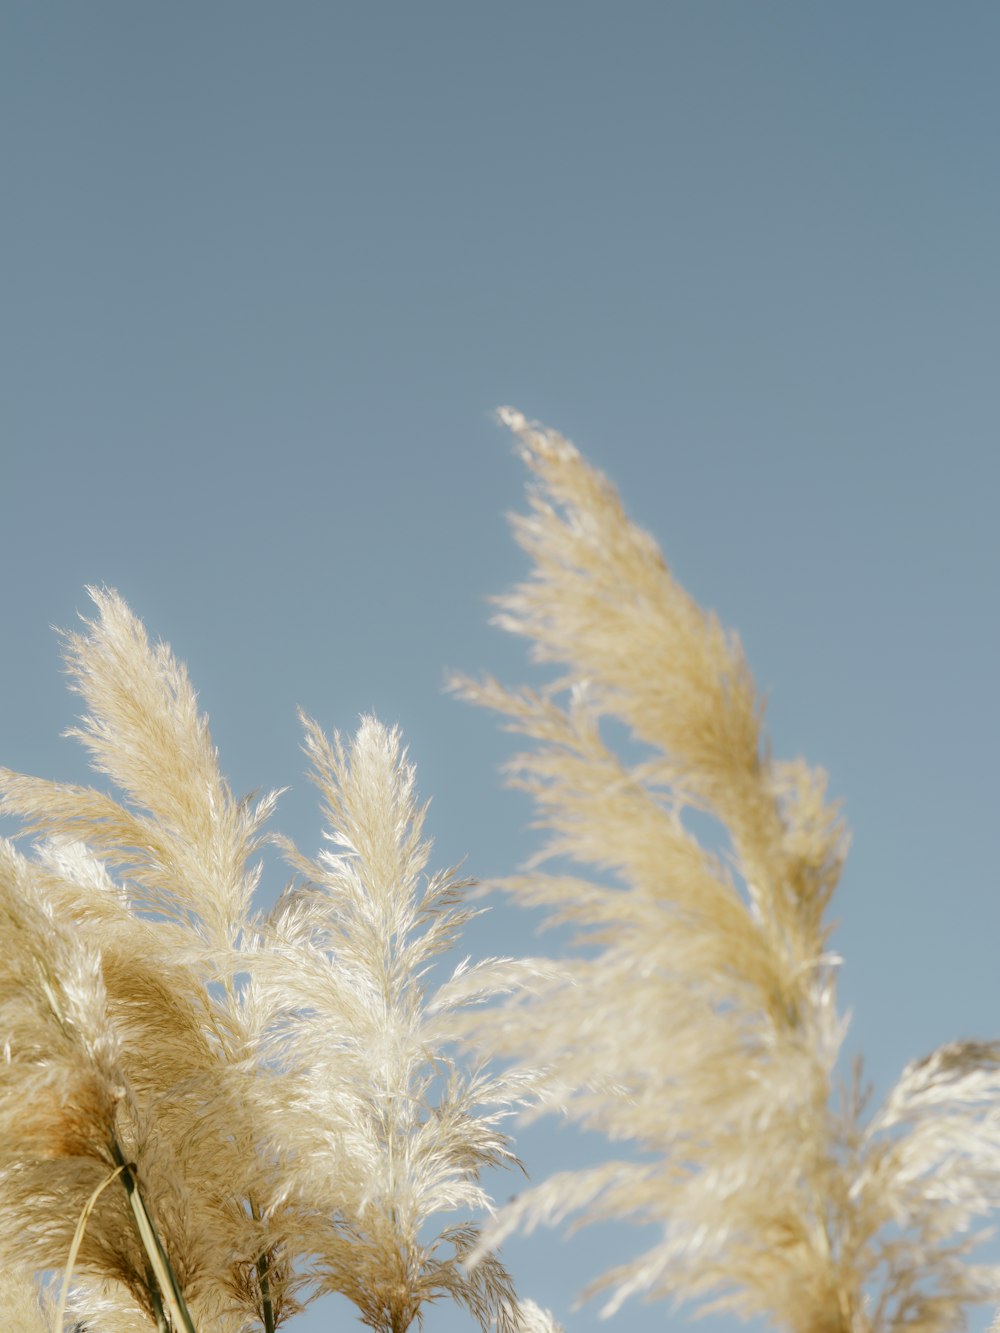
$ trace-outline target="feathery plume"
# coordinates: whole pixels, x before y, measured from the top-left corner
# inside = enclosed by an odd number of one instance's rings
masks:
[[[260,868],[252,861],[274,798],[253,805],[232,798],[185,670],[165,645],[151,645],[141,624],[113,591],[91,591],[100,614],[83,635],[66,635],[68,668],[88,710],[75,733],[123,796],[0,771],[0,811],[22,817],[25,832],[41,836],[29,861],[5,843],[0,850],[0,921],[13,961],[6,979],[0,962],[0,1003],[16,1068],[6,1088],[0,1067],[0,1127],[11,1126],[0,1161],[0,1257],[80,1273],[70,1308],[93,1333],[152,1322],[160,1329],[275,1330],[301,1307],[300,1292],[344,1291],[372,1327],[402,1333],[426,1303],[447,1296],[464,1305],[484,1328],[513,1329],[516,1301],[509,1277],[495,1255],[470,1269],[464,1262],[480,1238],[473,1214],[491,1206],[479,1179],[482,1168],[515,1161],[498,1124],[509,1105],[523,1098],[528,1079],[460,1068],[450,1052],[466,1010],[520,984],[531,968],[499,959],[459,967],[432,993],[422,978],[473,914],[461,902],[464,883],[451,871],[422,882],[429,852],[399,735],[368,719],[347,750],[307,722],[307,745],[338,850],[311,862],[283,843],[308,882],[289,891],[266,920],[251,907]]]
[[[122,1073],[120,1041],[110,1021],[99,955],[53,914],[40,896],[31,865],[6,841],[0,841],[0,921],[5,947],[0,954],[0,1008],[4,1045],[0,1076],[0,1219],[0,1253],[37,1269],[60,1267],[69,1249],[71,1267],[78,1250],[84,1263],[114,1275],[142,1299],[167,1301],[181,1327],[193,1333],[183,1300],[148,1211],[134,1161],[123,1155],[130,1090]],[[105,1185],[121,1174],[137,1229],[121,1225],[122,1196],[116,1195],[97,1211],[92,1229],[73,1231],[77,1217],[87,1220]],[[62,1208],[52,1209],[53,1195],[61,1198]]]
[[[465,1306],[483,1327],[513,1328],[515,1298],[508,1274],[493,1255],[468,1272],[463,1263],[480,1236],[473,1220],[438,1224],[439,1215],[490,1209],[490,1200],[478,1181],[482,1168],[515,1162],[499,1122],[506,1106],[522,1097],[527,1081],[461,1071],[449,1053],[449,1014],[460,1005],[457,989],[474,969],[460,968],[435,996],[427,996],[425,974],[475,912],[461,902],[466,882],[453,870],[425,877],[431,845],[421,835],[425,811],[416,804],[414,773],[395,730],[367,717],[348,747],[305,718],[307,751],[323,801],[329,847],[311,861],[286,844],[289,858],[306,881],[287,890],[268,923],[269,948],[254,961],[261,1002],[272,1007],[271,1054],[292,1080],[292,1100],[280,1109],[284,1136],[295,1148],[284,1164],[287,1198],[304,1220],[301,1244],[314,1252],[322,1287],[351,1297],[366,1324],[383,1333],[403,1333],[427,1302],[446,1296]],[[472,987],[481,997],[512,981],[495,960]]]
[[[247,1087],[268,1074],[256,1065],[259,1042],[246,998],[235,983],[244,936],[252,932],[250,900],[260,873],[252,858],[275,797],[253,804],[232,798],[185,671],[164,644],[150,645],[146,632],[115,592],[91,589],[99,614],[84,634],[64,636],[69,672],[89,710],[72,733],[84,742],[98,771],[110,777],[124,792],[122,803],[99,789],[69,786],[0,770],[0,811],[22,817],[23,832],[43,835],[29,870],[39,898],[91,949],[118,1046],[118,1068],[130,1094],[118,1111],[122,1151],[140,1164],[147,1197],[155,1200],[160,1229],[180,1283],[199,1319],[219,1320],[235,1305],[259,1312],[268,1331],[295,1308],[292,1282],[267,1214],[277,1190],[271,1159],[251,1116]],[[49,1170],[44,1186],[35,1170],[23,1178],[53,1214],[60,1210],[71,1235],[77,1215],[57,1204],[60,1193]],[[128,1280],[92,1256],[93,1243],[85,1237],[81,1258],[83,1272]],[[87,1231],[99,1236],[102,1211],[122,1204],[121,1191],[108,1193]],[[141,1278],[131,1282],[137,1300],[152,1287],[140,1264]]]
[[[124,805],[97,789],[59,784],[0,770],[3,812],[23,817],[23,832],[83,841],[109,866],[123,871],[140,906],[193,929],[210,944],[234,945],[260,873],[250,860],[260,845],[262,826],[274,807],[275,792],[257,804],[235,800],[219,770],[217,755],[185,670],[165,644],[150,645],[142,624],[113,590],[89,588],[99,614],[83,634],[64,633],[66,663],[73,689],[82,696],[88,711],[69,733],[88,748],[95,770],[110,777],[127,798]]]
[[[884,1108],[865,1127],[860,1096],[835,1097],[837,1060],[846,1026],[834,1001],[837,960],[829,951],[825,914],[844,860],[848,836],[820,772],[772,758],[762,731],[763,711],[739,642],[678,585],[653,540],[629,520],[612,485],[563,438],[506,408],[500,412],[536,481],[529,514],[512,519],[516,538],[534,562],[529,580],[498,600],[497,624],[530,640],[533,658],[562,668],[545,690],[509,690],[494,680],[453,682],[463,696],[501,712],[535,747],[510,762],[511,783],[529,791],[549,841],[526,872],[501,884],[523,904],[547,909],[549,922],[574,925],[581,950],[565,973],[482,1018],[485,1035],[509,1055],[548,1067],[541,1103],[634,1148],[632,1158],[553,1177],[518,1197],[487,1237],[496,1242],[516,1227],[617,1218],[660,1225],[662,1239],[644,1254],[593,1282],[587,1293],[610,1290],[609,1312],[634,1293],[767,1317],[794,1333],[863,1333],[902,1328],[928,1333],[956,1326],[964,1305],[996,1293],[997,1272],[965,1264],[971,1221],[997,1204],[1000,1157],[994,1048],[970,1044],[949,1048],[906,1072]],[[690,813],[713,818],[729,840],[724,855],[696,838]],[[641,757],[625,759],[608,737],[624,726]],[[603,877],[538,869],[553,856]]]
[[[565,1333],[563,1326],[556,1321],[551,1312],[529,1299],[524,1299],[518,1302],[517,1313],[517,1323],[518,1333]]]

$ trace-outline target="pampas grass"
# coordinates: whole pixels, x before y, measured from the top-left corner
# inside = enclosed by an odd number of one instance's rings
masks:
[[[589,1286],[612,1314],[633,1294],[759,1317],[791,1333],[939,1333],[960,1327],[968,1305],[997,1300],[1000,1270],[975,1261],[979,1225],[1000,1203],[1000,1043],[954,1042],[907,1068],[880,1107],[869,1108],[860,1075],[843,1084],[839,1057],[847,1023],[838,1008],[828,912],[847,850],[847,831],[819,770],[771,756],[759,697],[739,642],[677,584],[653,540],[630,522],[614,489],[566,440],[509,410],[502,414],[534,479],[530,514],[514,519],[515,535],[534,563],[529,580],[499,600],[498,621],[559,672],[545,689],[509,689],[491,678],[456,681],[460,693],[499,712],[528,745],[511,763],[510,779],[529,793],[548,841],[537,859],[501,887],[575,933],[567,959],[490,959],[441,970],[476,910],[457,868],[433,871],[415,775],[398,731],[366,717],[353,737],[330,736],[304,717],[305,749],[325,817],[324,848],[312,856],[267,830],[278,795],[238,800],[229,789],[186,671],[112,590],[91,590],[97,617],[63,639],[68,667],[85,712],[75,729],[104,785],[79,787],[0,770],[0,813],[19,818],[24,841],[0,841],[0,1311],[14,1333],[54,1333],[67,1309],[76,1333],[274,1333],[319,1294],[341,1292],[376,1333],[404,1333],[442,1299],[458,1303],[484,1331],[559,1333],[551,1314],[518,1295],[495,1247],[516,1228],[610,1220],[655,1224],[657,1242]],[[605,1162],[531,1185],[494,1219],[482,1172],[517,1165],[507,1116],[562,1114],[616,1145]],[[270,911],[257,906],[263,845],[281,847],[294,877]],[[64,1268],[73,1290],[59,1308],[39,1279]],[[697,836],[706,815],[726,837],[722,848]]]
[[[185,671],[165,645],[150,645],[142,625],[113,591],[91,590],[99,615],[82,633],[65,635],[67,664],[87,710],[74,733],[123,796],[0,771],[0,808],[37,840],[29,856],[0,843],[0,993],[5,1059],[0,1068],[0,1255],[27,1271],[59,1270],[71,1255],[83,1279],[73,1293],[73,1317],[91,1333],[145,1327],[238,1333],[279,1327],[317,1293],[341,1291],[373,1329],[401,1333],[436,1299],[459,1301],[484,1328],[514,1329],[518,1316],[513,1284],[495,1255],[469,1269],[464,1261],[480,1239],[474,1216],[492,1205],[478,1180],[483,1167],[516,1163],[499,1121],[524,1096],[529,1077],[458,1065],[451,1053],[462,1009],[515,982],[501,960],[459,971],[434,994],[425,994],[423,971],[457,939],[470,914],[455,872],[425,876],[430,851],[400,735],[369,718],[347,745],[306,721],[306,746],[324,802],[332,847],[313,860],[283,842],[298,877],[269,914],[253,908],[264,826],[277,798],[240,802],[230,793]]]
[[[799,1333],[957,1329],[967,1303],[995,1300],[1000,1273],[967,1260],[977,1241],[973,1222],[996,1208],[1000,1180],[1000,1046],[957,1043],[906,1069],[882,1108],[867,1115],[862,1088],[839,1083],[838,1058],[846,1025],[836,1006],[837,958],[830,952],[827,911],[847,851],[846,829],[819,770],[772,758],[763,729],[763,709],[739,642],[678,585],[653,540],[629,520],[613,487],[563,438],[506,409],[501,414],[535,480],[529,515],[513,518],[515,536],[534,564],[528,580],[498,600],[497,624],[528,639],[534,660],[558,665],[558,677],[544,690],[511,690],[492,679],[454,681],[464,697],[499,711],[532,745],[510,762],[511,782],[529,792],[548,842],[532,866],[501,884],[515,900],[575,929],[576,950],[564,978],[511,998],[480,1025],[491,1048],[547,1067],[539,1104],[632,1149],[624,1159],[554,1176],[518,1196],[489,1234],[494,1243],[518,1227],[616,1219],[657,1224],[661,1239],[637,1258],[595,1279],[587,1294],[606,1293],[608,1313],[633,1294],[692,1302],[699,1310],[724,1309]],[[723,851],[698,841],[690,814],[711,817],[727,837]],[[610,741],[623,728],[631,740],[627,759]]]

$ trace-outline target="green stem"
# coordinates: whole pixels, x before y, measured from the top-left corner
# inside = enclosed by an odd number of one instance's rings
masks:
[[[117,1139],[113,1137],[109,1146],[116,1165],[122,1167],[122,1178],[136,1222],[137,1228],[155,1277],[159,1292],[168,1307],[172,1319],[182,1333],[197,1333],[194,1324],[186,1305],[181,1289],[166,1252],[151,1220],[132,1164],[126,1162]]]
[[[268,1276],[268,1267],[266,1257],[262,1255],[256,1260],[262,1298],[262,1305],[265,1333],[275,1333],[275,1327],[273,1307]]]
[[[265,1333],[275,1333],[275,1324],[269,1277],[267,1255],[264,1251],[257,1257],[256,1265],[262,1300],[262,1310]],[[260,1221],[260,1214],[253,1200],[249,1199],[249,1204],[252,1217],[256,1220]]]

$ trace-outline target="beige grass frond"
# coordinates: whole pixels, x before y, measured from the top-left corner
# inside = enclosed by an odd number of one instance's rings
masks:
[[[456,940],[466,922],[479,911],[462,901],[467,883],[452,871],[428,874],[430,845],[423,836],[424,809],[416,801],[415,776],[396,731],[366,717],[351,742],[328,738],[306,718],[306,748],[323,801],[326,847],[314,861],[289,848],[292,864],[306,880],[287,891],[270,917],[252,968],[263,1006],[271,1006],[269,1058],[291,1079],[292,1097],[281,1113],[286,1141],[295,1145],[294,1157],[285,1164],[286,1198],[299,1212],[324,1285],[351,1297],[365,1322],[384,1333],[402,1333],[426,1303],[445,1296],[464,1305],[485,1328],[497,1321],[509,1327],[514,1298],[509,1279],[496,1257],[469,1271],[464,1260],[474,1242],[472,1214],[492,1206],[478,1179],[483,1168],[515,1162],[499,1123],[509,1106],[523,1099],[528,1081],[460,1070],[451,1053],[464,1007],[521,983],[517,968],[495,960],[471,982],[463,964],[434,993],[426,972]]]
[[[847,832],[820,770],[773,759],[763,728],[763,710],[739,641],[677,583],[652,538],[631,523],[612,485],[562,437],[505,408],[501,414],[534,478],[529,514],[512,519],[516,538],[533,562],[528,580],[498,600],[497,624],[528,639],[534,659],[559,668],[546,688],[511,690],[491,678],[453,682],[463,696],[497,711],[532,744],[508,764],[509,780],[529,793],[547,842],[524,872],[501,883],[514,898],[575,929],[576,955],[562,970],[480,1016],[480,1038],[513,1057],[546,1067],[538,1104],[633,1147],[636,1158],[557,1176],[523,1192],[486,1235],[494,1241],[516,1227],[613,1218],[659,1224],[662,1238],[644,1254],[590,1284],[615,1310],[628,1295],[663,1296],[768,1319],[793,1333],[937,1332],[956,1325],[967,1302],[989,1298],[991,1272],[967,1263],[971,1221],[1000,1202],[996,1171],[997,1089],[992,1047],[949,1049],[907,1072],[884,1110],[866,1126],[858,1101],[836,1105],[837,1063],[846,1025],[838,1013],[826,912],[846,854]],[[721,848],[701,842],[692,814],[713,816],[726,843]]]
[[[0,842],[0,925],[4,946],[0,954],[0,1017],[4,1038],[3,1059],[0,1065],[0,1254],[38,1269],[61,1267],[68,1246],[74,1262],[78,1253],[89,1268],[138,1286],[139,1246],[160,1241],[147,1215],[147,1235],[137,1237],[128,1226],[120,1230],[122,1198],[104,1195],[92,1229],[67,1236],[79,1214],[89,1219],[117,1165],[136,1197],[139,1192],[134,1167],[122,1165],[121,1146],[131,1094],[122,1066],[122,1043],[112,1021],[99,953],[51,910],[35,867],[7,842]],[[58,1199],[62,1209],[52,1210],[53,1199]]]
[[[124,1094],[119,1070],[120,1043],[109,1020],[99,954],[48,912],[38,893],[33,867],[7,840],[0,840],[0,928],[4,946],[0,953],[0,1014],[4,1046],[0,1063],[0,1160],[17,1160],[24,1154],[45,1158],[86,1158],[110,1166],[108,1146],[118,1105]]]
[[[55,1303],[47,1290],[35,1281],[30,1271],[6,1263],[0,1270],[0,1308],[3,1312],[4,1328],[11,1333],[55,1333],[56,1327]]]
[[[368,718],[346,746],[306,720],[306,745],[324,801],[328,846],[314,861],[283,844],[304,881],[292,887],[266,919],[251,907],[260,867],[254,861],[274,799],[236,800],[227,785],[185,669],[111,590],[91,590],[98,616],[64,641],[70,674],[86,708],[75,734],[118,794],[0,771],[0,812],[21,817],[21,836],[39,836],[28,857],[0,842],[0,1009],[6,1042],[0,1076],[0,1259],[56,1268],[69,1249],[83,1280],[71,1297],[74,1314],[99,1333],[143,1324],[219,1330],[277,1329],[319,1290],[343,1290],[373,1327],[401,1333],[428,1303],[447,1297],[465,1306],[484,1327],[512,1328],[515,1297],[507,1272],[491,1253],[473,1270],[465,1262],[478,1237],[475,1217],[492,1206],[480,1179],[484,1168],[516,1162],[500,1123],[530,1092],[531,1075],[466,1068],[454,1056],[466,1011],[525,985],[532,966],[495,959],[436,978],[436,965],[480,909],[469,905],[457,870],[430,873],[414,776],[397,733]]]
[[[248,905],[260,871],[252,861],[274,798],[255,803],[231,796],[184,669],[164,645],[151,645],[141,624],[114,592],[93,591],[99,617],[82,634],[65,636],[70,673],[88,708],[76,735],[86,743],[96,767],[122,788],[122,802],[103,792],[0,771],[0,807],[22,819],[22,834],[42,833],[30,860],[8,849],[7,859],[45,915],[47,932],[72,939],[77,954],[49,956],[59,986],[71,979],[73,957],[91,960],[75,992],[100,1002],[122,1098],[99,1122],[92,1162],[54,1168],[52,1148],[25,1143],[25,1125],[52,1139],[47,1120],[23,1116],[0,1187],[0,1253],[25,1254],[26,1261],[54,1267],[64,1257],[81,1204],[113,1163],[114,1144],[135,1164],[154,1232],[164,1243],[165,1254],[145,1255],[136,1227],[155,1250],[154,1234],[142,1216],[131,1217],[123,1189],[103,1194],[80,1248],[83,1273],[120,1282],[138,1307],[151,1314],[157,1286],[181,1323],[185,1298],[202,1321],[229,1319],[234,1307],[262,1308],[265,1299],[287,1317],[297,1307],[293,1292],[303,1279],[289,1271],[270,1217],[278,1193],[273,1152],[247,1089],[271,1073],[256,1067],[260,1054],[251,1007],[233,979],[243,971],[239,947],[252,928]],[[38,1104],[48,1117],[73,1104],[53,1086],[51,1063],[34,1062],[10,1102],[23,1111],[28,1090],[39,1084]],[[27,958],[7,923],[4,944]],[[263,1254],[270,1255],[271,1273],[260,1269]]]
[[[185,670],[165,644],[151,645],[140,621],[113,590],[88,589],[99,613],[83,633],[64,634],[66,662],[74,690],[82,695],[87,711],[70,733],[87,747],[96,770],[109,776],[125,795],[125,805],[96,790],[53,783],[0,770],[0,810],[23,817],[26,830],[81,840],[125,872],[155,911],[198,923],[210,942],[230,946],[240,931],[260,872],[249,861],[260,844],[262,828],[277,798],[274,792],[256,805],[235,799],[219,770],[216,751]]]

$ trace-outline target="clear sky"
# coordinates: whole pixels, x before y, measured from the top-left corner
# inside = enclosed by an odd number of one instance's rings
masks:
[[[508,401],[567,434],[611,476],[691,591],[740,631],[768,705],[775,752],[825,764],[854,829],[854,848],[835,911],[852,1052],[863,1050],[878,1088],[944,1039],[1000,1034],[998,847],[998,441],[1000,6],[989,3],[513,0],[504,4],[223,0],[163,4],[8,0],[0,15],[1,240],[0,513],[4,551],[0,720],[3,764],[82,781],[83,754],[57,735],[73,719],[49,625],[72,625],[89,582],[112,584],[189,665],[235,789],[290,785],[277,824],[312,850],[319,826],[299,747],[295,707],[344,730],[365,710],[403,725],[431,812],[439,865],[461,858],[481,877],[512,871],[534,846],[525,801],[501,790],[496,769],[511,747],[492,719],[442,695],[446,667],[524,678],[523,646],[488,627],[487,598],[524,572],[501,515],[520,504],[523,477],[490,410]],[[549,1233],[507,1248],[520,1288],[579,1330],[596,1327],[595,1308],[570,1315],[571,1296],[604,1261],[631,1253],[636,1237],[607,1230],[566,1242]],[[475,953],[539,951],[528,919],[501,905],[468,945]],[[532,1176],[597,1151],[547,1127],[523,1140]],[[665,1306],[632,1306],[616,1319],[635,1333],[684,1323]],[[349,1324],[352,1314],[334,1303],[293,1324],[304,1333]],[[467,1323],[442,1309],[425,1327],[460,1332]]]

